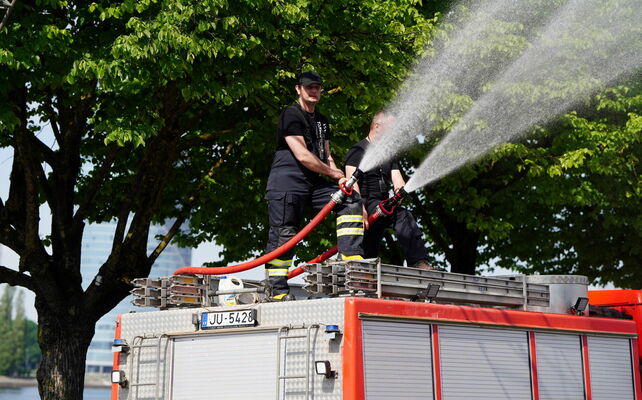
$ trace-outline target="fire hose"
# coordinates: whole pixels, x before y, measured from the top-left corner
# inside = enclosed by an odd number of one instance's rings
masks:
[[[358,170],[342,185],[340,185],[340,190],[336,191],[331,197],[331,199],[311,221],[299,232],[289,240],[278,248],[256,259],[239,264],[230,266],[213,268],[205,267],[186,267],[180,268],[173,273],[175,275],[187,275],[191,274],[208,275],[217,275],[237,273],[251,269],[268,262],[278,257],[291,249],[314,229],[327,215],[337,204],[341,204],[352,192],[352,188],[357,181],[364,175],[362,171]]]
[[[402,186],[390,199],[383,200],[379,203],[374,213],[368,217],[368,223],[372,224],[381,217],[392,214],[394,210],[403,200],[408,194]],[[328,259],[338,252],[338,246],[335,246],[307,262],[307,263],[292,270],[288,274],[288,279],[291,279],[305,272],[304,266],[311,264],[319,263]]]

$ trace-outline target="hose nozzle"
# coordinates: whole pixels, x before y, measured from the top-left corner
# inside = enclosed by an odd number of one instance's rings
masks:
[[[408,194],[408,192],[402,186],[393,196],[388,199],[384,200],[379,203],[378,210],[384,215],[388,215],[392,214],[394,210],[403,200]]]
[[[346,196],[350,196],[352,193],[352,188],[357,181],[363,176],[363,172],[361,170],[357,169],[351,177],[340,186],[340,190],[334,193],[331,197],[333,201],[337,204],[342,203]]]
[[[352,176],[346,181],[344,185],[345,189],[350,190],[354,185],[359,180],[363,177],[364,172],[359,169],[356,169]]]

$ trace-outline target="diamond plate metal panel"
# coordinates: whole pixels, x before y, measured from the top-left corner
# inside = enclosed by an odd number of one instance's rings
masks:
[[[264,326],[279,326],[293,324],[305,324],[307,325],[316,323],[338,325],[343,329],[344,315],[344,298],[306,300],[287,302],[259,304],[259,316],[260,324]]]

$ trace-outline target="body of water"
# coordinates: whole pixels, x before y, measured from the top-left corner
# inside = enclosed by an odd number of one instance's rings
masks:
[[[0,388],[0,400],[40,400],[40,399],[37,387],[21,387],[17,388]],[[111,393],[111,388],[86,388],[84,391],[84,400],[109,400]]]

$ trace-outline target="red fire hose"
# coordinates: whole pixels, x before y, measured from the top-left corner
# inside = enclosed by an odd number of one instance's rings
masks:
[[[305,272],[304,267],[309,264],[319,263],[324,261],[335,255],[338,251],[338,247],[336,244],[335,246],[320,255],[319,255],[307,262],[307,263],[292,270],[288,274],[288,279],[291,279]],[[374,213],[368,217],[368,223],[372,223],[377,220],[380,215],[379,213]]]
[[[368,225],[373,224],[379,217],[392,214],[394,210],[408,194],[403,187],[396,192],[394,196],[386,200],[380,202],[375,212],[368,217]],[[335,246],[318,256],[307,262],[307,263],[292,270],[288,274],[288,279],[291,279],[303,273],[306,265],[323,262],[333,256],[338,252],[338,248],[335,244]]]
[[[340,189],[331,196],[331,199],[321,210],[302,230],[289,240],[278,248],[260,257],[250,261],[236,265],[216,268],[200,267],[186,267],[180,268],[173,273],[173,275],[199,274],[200,275],[217,275],[237,273],[251,269],[270,261],[278,257],[294,247],[300,241],[312,231],[327,215],[332,210],[336,204],[342,203],[346,196],[352,194],[352,187],[356,182],[362,173],[358,174],[355,173],[351,178],[342,185],[340,185]]]
[[[292,248],[316,227],[337,204],[334,200],[330,200],[316,216],[299,232],[293,237],[281,246],[273,251],[253,260],[243,263],[231,266],[214,268],[202,267],[184,267],[175,271],[174,275],[196,274],[205,275],[215,275],[230,274],[245,271],[266,263],[278,257]]]

